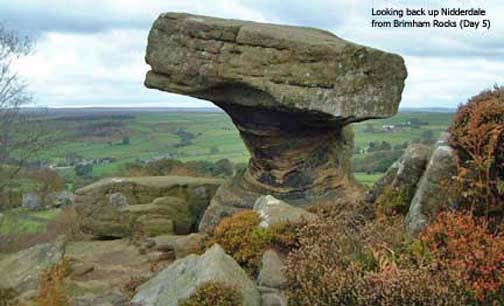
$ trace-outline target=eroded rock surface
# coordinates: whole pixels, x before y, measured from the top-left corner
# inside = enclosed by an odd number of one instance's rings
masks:
[[[404,201],[409,204],[414,194],[416,187],[426,168],[430,157],[432,153],[432,148],[426,145],[420,144],[410,144],[403,154],[385,173],[374,185],[372,189],[366,194],[366,200],[370,203],[374,202],[386,192],[395,192],[404,194]]]
[[[303,220],[310,221],[316,219],[316,215],[298,207],[294,207],[285,202],[275,198],[269,195],[259,197],[254,205],[254,211],[257,212],[261,219],[260,227],[266,228],[272,225],[284,222],[299,222]]]
[[[32,247],[7,256],[0,261],[0,269],[1,273],[0,282],[0,289],[4,289],[13,288],[19,293],[37,289],[39,284],[39,278],[40,274],[43,270],[56,264],[62,260],[65,254],[65,241],[64,237],[60,237],[54,241],[36,245]]]
[[[209,100],[227,112],[240,132],[241,136],[251,155],[248,168],[244,175],[222,186],[217,193],[200,225],[200,230],[208,230],[222,217],[244,208],[251,208],[260,195],[269,194],[298,205],[330,196],[341,196],[352,181],[350,161],[354,134],[348,124],[372,118],[384,118],[396,114],[407,73],[403,59],[399,56],[348,42],[326,31],[310,28],[275,25],[175,13],[160,15],[154,24],[149,35],[146,60],[151,67],[145,82],[147,87]]]
[[[410,234],[417,234],[427,225],[430,220],[439,210],[444,205],[450,205],[451,200],[455,195],[451,194],[450,187],[457,172],[457,168],[455,159],[453,149],[440,141],[438,147],[434,150],[426,169],[419,183],[410,205],[406,220],[407,229]]]
[[[259,306],[261,302],[259,293],[256,288],[254,283],[240,267],[233,258],[226,254],[222,248],[216,244],[200,256],[194,254],[178,260],[171,265],[160,272],[154,277],[139,287],[137,293],[132,300],[131,306],[176,306],[182,301],[190,297],[195,291],[197,287],[208,282],[222,282],[234,286],[242,294],[242,301],[244,306]]]
[[[83,230],[98,237],[117,238],[130,236],[137,229],[142,231],[146,236],[154,236],[164,234],[187,234],[196,229],[203,213],[209,204],[218,187],[222,184],[224,180],[175,176],[161,176],[154,177],[108,178],[80,189],[76,193],[75,208],[79,215]]]

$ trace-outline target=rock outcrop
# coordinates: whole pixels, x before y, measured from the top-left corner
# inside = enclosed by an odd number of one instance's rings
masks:
[[[310,221],[315,219],[318,217],[316,215],[307,211],[302,208],[294,207],[283,201],[277,199],[270,195],[266,195],[258,198],[254,205],[253,209],[257,212],[261,219],[260,227],[266,228],[274,224],[285,222],[298,222],[303,220]]]
[[[203,213],[209,204],[218,187],[222,184],[224,180],[173,176],[164,177],[141,177],[105,179],[80,189],[76,192],[75,207],[79,215],[83,231],[98,237],[113,238],[127,237],[135,231],[140,231],[147,236],[154,236],[164,234],[188,234],[196,229]]]
[[[16,292],[20,293],[32,290],[38,289],[39,279],[39,275],[43,270],[60,262],[65,254],[65,240],[63,236],[52,242],[36,245],[32,247],[7,256],[0,261],[0,270],[2,274],[0,278],[0,289],[6,289],[13,288]]]
[[[135,296],[133,297],[131,305],[136,306],[177,306],[182,301],[190,297],[195,291],[198,286],[212,281],[225,283],[233,286],[242,294],[242,301],[244,306],[260,306],[260,296],[253,282],[234,260],[233,258],[226,254],[222,248],[216,244],[200,256],[196,255],[190,255],[182,259],[176,261],[168,267],[160,272],[154,277],[139,287]]]
[[[403,154],[385,173],[373,186],[373,188],[366,194],[366,199],[369,203],[373,203],[386,193],[400,193],[404,195],[403,201],[408,205],[414,194],[417,184],[425,170],[430,157],[432,153],[432,150],[430,146],[419,144],[409,145]]]
[[[407,73],[403,59],[399,56],[348,42],[328,32],[311,28],[274,25],[175,13],[160,15],[149,33],[146,60],[151,67],[144,82],[147,87],[208,100],[226,111],[240,132],[242,138],[251,155],[248,168],[243,176],[236,178],[219,189],[200,225],[200,230],[208,230],[222,217],[244,208],[251,208],[260,195],[270,194],[295,205],[301,205],[333,196],[342,197],[353,184],[350,161],[354,134],[348,124],[372,118],[384,118],[396,114]]]
[[[456,195],[451,194],[449,189],[453,182],[453,179],[457,172],[457,168],[455,159],[453,149],[440,141],[438,144],[441,144],[434,150],[427,167],[421,179],[418,184],[416,191],[409,207],[408,213],[406,217],[406,225],[409,233],[414,235],[418,233],[427,225],[430,218],[440,209],[442,205],[450,205],[450,199]]]

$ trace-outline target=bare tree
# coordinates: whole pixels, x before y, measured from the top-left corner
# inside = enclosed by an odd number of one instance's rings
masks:
[[[29,116],[23,111],[22,106],[29,104],[33,100],[27,90],[27,84],[13,71],[12,66],[14,62],[20,58],[29,54],[32,49],[31,41],[26,37],[22,37],[15,32],[8,30],[0,24],[0,193],[4,191],[9,185],[11,181],[19,172],[27,161],[40,149],[41,145],[42,131],[39,127],[40,121],[33,117]]]

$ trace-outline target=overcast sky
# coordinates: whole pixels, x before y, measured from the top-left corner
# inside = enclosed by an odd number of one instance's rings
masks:
[[[28,81],[36,103],[40,106],[61,107],[94,106],[129,106],[133,107],[152,106],[202,107],[211,106],[208,102],[147,89],[143,87],[143,80],[148,67],[144,61],[147,34],[153,21],[162,12],[175,11],[229,18],[318,27],[328,30],[341,37],[362,44],[400,54],[405,58],[409,74],[403,96],[402,107],[454,107],[476,93],[497,83],[504,85],[504,0],[319,0],[139,0],[0,0],[0,21],[7,27],[30,35],[36,42],[36,47],[32,55],[17,63],[16,68],[21,76]],[[488,19],[492,21],[490,30],[430,29],[376,29],[370,27],[371,8],[402,8],[406,5],[431,8],[448,7],[481,7],[488,11]]]

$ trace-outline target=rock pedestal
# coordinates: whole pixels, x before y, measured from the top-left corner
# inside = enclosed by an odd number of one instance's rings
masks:
[[[146,60],[151,67],[144,82],[147,87],[208,100],[225,110],[237,127],[251,155],[248,168],[244,175],[222,186],[215,196],[200,225],[200,230],[209,229],[223,216],[243,208],[251,208],[260,195],[269,194],[298,205],[329,196],[342,196],[352,184],[350,161],[352,146],[352,133],[347,124],[372,118],[384,118],[396,114],[407,73],[403,59],[399,56],[348,42],[326,31],[310,28],[275,25],[175,13],[160,15],[149,33]]]

